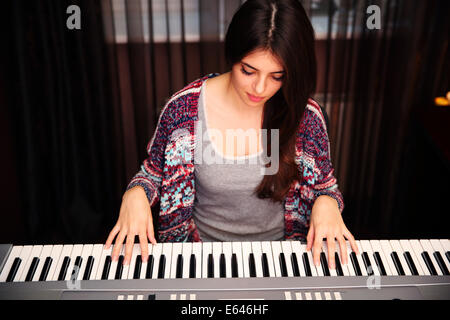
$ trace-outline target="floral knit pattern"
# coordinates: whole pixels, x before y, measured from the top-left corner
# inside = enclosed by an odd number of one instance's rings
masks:
[[[192,82],[174,94],[166,103],[160,115],[155,132],[147,147],[149,157],[143,161],[140,171],[133,177],[126,190],[139,185],[144,188],[151,206],[160,201],[158,241],[163,242],[184,242],[201,241],[199,234],[192,216],[195,197],[195,181],[194,148],[196,139],[194,122],[198,120],[198,100],[203,82],[220,74],[211,73]],[[328,195],[336,200],[341,214],[344,208],[344,204],[342,195],[338,188],[331,162],[329,141],[324,118],[320,107],[313,99],[309,99],[300,124],[296,139],[296,162],[301,173],[302,181],[295,181],[291,186],[284,200],[285,240],[305,240],[308,231],[311,212],[315,200],[322,195]]]

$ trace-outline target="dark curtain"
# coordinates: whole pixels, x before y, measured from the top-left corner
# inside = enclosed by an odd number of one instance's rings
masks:
[[[1,143],[3,147],[1,162],[3,168],[0,243],[103,243],[118,217],[122,193],[146,156],[146,147],[153,134],[160,111],[169,97],[188,83],[210,72],[226,73],[223,51],[223,35],[235,11],[243,1],[195,0],[128,0],[122,1],[102,0],[42,0],[28,1],[16,0],[0,2],[3,45],[0,60]],[[325,20],[326,30],[317,30],[316,51],[318,62],[318,81],[315,99],[328,111],[331,153],[337,179],[345,201],[344,220],[357,238],[418,238],[447,237],[449,178],[449,109],[433,106],[433,98],[449,90],[448,69],[449,2],[445,0],[396,0],[376,1],[354,0],[303,0],[303,4],[313,22]],[[382,23],[380,30],[368,30],[366,24],[370,4],[381,8]],[[69,30],[66,25],[69,5],[78,5],[81,11],[81,30]],[[193,13],[197,13],[195,26],[190,25]],[[198,37],[192,39],[192,28],[196,30]]]

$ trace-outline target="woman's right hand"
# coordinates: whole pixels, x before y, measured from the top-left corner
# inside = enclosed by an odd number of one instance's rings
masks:
[[[143,187],[137,186],[126,191],[123,196],[118,221],[110,233],[105,244],[105,249],[109,249],[112,243],[113,239],[117,236],[112,253],[112,261],[117,261],[125,238],[126,236],[126,241],[124,261],[124,266],[130,263],[135,236],[139,236],[141,251],[142,262],[146,262],[148,258],[148,246],[147,237],[153,245],[157,243],[154,235],[152,214],[150,205]]]

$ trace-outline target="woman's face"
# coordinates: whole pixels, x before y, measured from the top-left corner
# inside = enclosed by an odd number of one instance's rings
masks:
[[[269,100],[282,87],[285,71],[277,58],[270,51],[258,49],[247,55],[238,63],[233,66],[231,73],[231,81],[239,96],[246,105],[253,106],[264,106],[265,102]],[[256,99],[252,97],[261,98]]]

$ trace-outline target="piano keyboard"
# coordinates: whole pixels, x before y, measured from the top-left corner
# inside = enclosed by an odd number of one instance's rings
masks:
[[[123,265],[124,245],[118,261],[111,261],[112,248],[104,249],[104,244],[32,245],[20,246],[0,245],[0,299],[15,297],[34,297],[39,292],[41,298],[60,299],[79,297],[97,299],[101,298],[126,299],[131,297],[150,299],[175,299],[180,298],[209,299],[257,297],[267,299],[313,299],[317,298],[344,299],[349,298],[364,299],[361,293],[376,298],[376,291],[372,287],[383,288],[383,298],[390,297],[389,290],[394,298],[415,297],[421,299],[434,294],[450,300],[450,240],[446,239],[416,240],[356,240],[360,254],[355,254],[347,241],[347,264],[343,263],[340,250],[335,253],[335,269],[329,269],[327,244],[324,240],[320,255],[320,265],[314,266],[311,252],[306,252],[306,244],[299,241],[280,241],[167,243],[149,244],[149,254],[147,263],[142,262],[140,244],[134,244],[130,265]],[[434,289],[426,291],[425,287]]]

